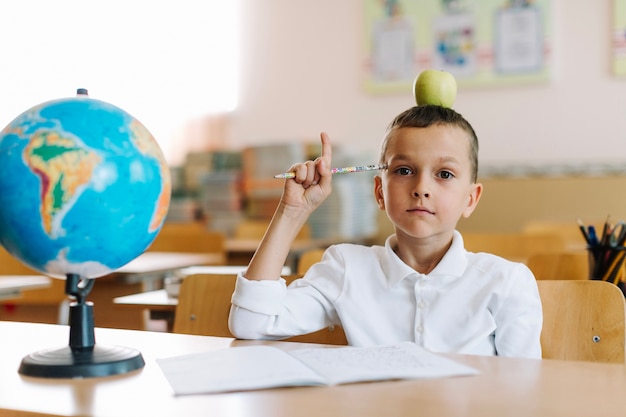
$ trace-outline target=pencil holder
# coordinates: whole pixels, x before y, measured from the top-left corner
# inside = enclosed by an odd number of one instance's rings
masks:
[[[626,246],[600,245],[587,246],[589,257],[589,278],[593,280],[603,280],[615,284],[626,294],[625,282],[626,278],[625,262],[626,258]]]

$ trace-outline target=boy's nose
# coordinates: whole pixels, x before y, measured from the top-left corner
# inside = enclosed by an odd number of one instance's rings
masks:
[[[414,198],[429,198],[430,194],[429,189],[431,185],[430,180],[428,176],[424,174],[418,174],[415,178],[415,180],[412,186],[413,190],[413,194]]]

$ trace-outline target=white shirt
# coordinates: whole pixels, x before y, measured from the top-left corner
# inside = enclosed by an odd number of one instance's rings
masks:
[[[432,351],[470,354],[541,358],[540,336],[543,320],[541,303],[535,278],[526,266],[491,254],[466,252],[461,234],[455,231],[451,247],[436,267],[428,274],[418,273],[402,261],[392,249],[396,242],[395,235],[389,236],[384,247],[341,244],[329,247],[320,262],[312,266],[303,278],[296,280],[287,288],[284,279],[256,281],[248,280],[239,273],[233,297],[229,323],[232,334],[241,339],[277,339],[313,332],[333,324],[341,324],[351,346],[375,346],[411,341]]]

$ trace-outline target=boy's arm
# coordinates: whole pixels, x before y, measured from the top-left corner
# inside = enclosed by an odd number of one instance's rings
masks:
[[[285,185],[281,199],[267,230],[244,275],[247,279],[254,280],[277,279],[280,275],[291,246],[299,231],[306,222],[311,213],[330,195],[332,188],[332,175],[330,171],[332,151],[328,135],[322,131],[321,135],[322,152],[321,156],[315,160],[297,164],[291,167],[290,171],[295,172],[295,178],[285,180]]]

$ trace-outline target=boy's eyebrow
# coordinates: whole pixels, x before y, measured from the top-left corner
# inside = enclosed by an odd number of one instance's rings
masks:
[[[403,161],[410,160],[412,159],[407,155],[403,154],[400,154],[396,155],[392,155],[387,159],[392,160],[399,160]]]
[[[445,157],[441,158],[442,163],[443,162],[447,162],[460,163],[460,162],[457,158],[452,156],[447,156],[449,157]]]
[[[387,160],[391,161],[410,161],[413,159],[409,156],[404,154],[399,154],[397,155],[393,155]],[[460,162],[456,157],[452,156],[446,156],[439,158],[440,163],[441,162],[449,162],[459,164]]]

